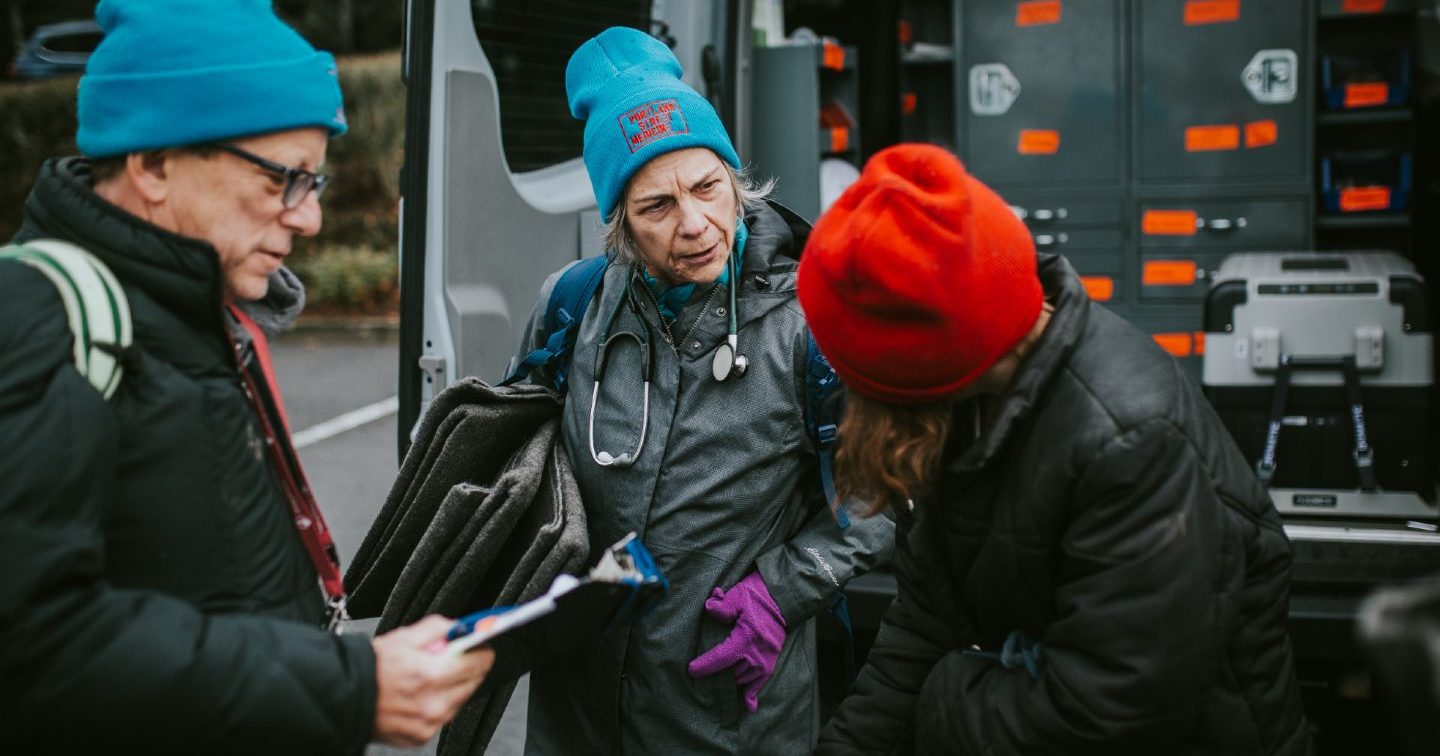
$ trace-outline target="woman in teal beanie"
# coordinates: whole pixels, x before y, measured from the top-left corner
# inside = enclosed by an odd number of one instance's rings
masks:
[[[713,106],[681,80],[680,65],[666,45],[635,29],[611,28],[582,44],[567,64],[566,83],[572,115],[585,121],[583,155],[606,228],[607,266],[601,287],[583,315],[569,367],[563,436],[586,507],[591,545],[603,546],[636,531],[670,579],[671,592],[645,620],[612,631],[574,656],[532,672],[527,753],[803,753],[819,735],[814,619],[848,580],[888,557],[893,529],[883,517],[842,527],[817,493],[815,448],[805,430],[806,325],[795,299],[795,274],[809,226],[751,184]],[[545,308],[562,270],[545,282],[522,345],[522,357],[545,342]],[[554,386],[555,372],[543,367],[531,374],[532,381]]]

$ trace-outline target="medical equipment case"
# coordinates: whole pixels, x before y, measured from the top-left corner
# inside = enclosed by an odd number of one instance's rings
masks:
[[[1432,326],[1423,282],[1410,262],[1389,252],[1341,253],[1253,253],[1232,255],[1223,262],[1208,293],[1205,309],[1206,347],[1202,371],[1205,391],[1247,458],[1255,462],[1262,479],[1268,481],[1281,514],[1326,515],[1392,518],[1433,517],[1434,486],[1431,454]]]
[[[1204,389],[1221,418],[1270,491],[1294,545],[1296,582],[1358,585],[1413,577],[1440,569],[1431,442],[1432,324],[1424,283],[1408,260],[1389,252],[1303,253],[1233,254],[1222,263],[1205,299]]]

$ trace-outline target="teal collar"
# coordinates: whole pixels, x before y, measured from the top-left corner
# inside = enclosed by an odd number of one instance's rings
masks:
[[[668,286],[654,277],[641,265],[641,275],[656,297],[662,317],[669,321],[675,320],[696,289],[697,284],[693,283],[672,286]],[[735,266],[737,270],[743,263],[743,251],[750,232],[743,220],[737,222],[735,240],[732,253],[735,257]],[[727,264],[715,280],[715,285],[725,285],[729,283],[729,275],[731,266]]]

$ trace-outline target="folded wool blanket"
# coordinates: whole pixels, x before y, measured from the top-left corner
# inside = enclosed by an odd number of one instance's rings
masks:
[[[558,574],[582,572],[588,558],[589,546],[585,515],[568,457],[559,441],[558,420],[562,399],[549,389],[532,386],[493,387],[471,377],[455,383],[437,395],[426,412],[391,491],[345,576],[351,616],[380,618],[377,634],[435,613],[454,616],[530,600],[543,594]],[[484,753],[520,675],[529,669],[530,659],[498,659],[486,682],[442,733],[439,756],[465,756]]]

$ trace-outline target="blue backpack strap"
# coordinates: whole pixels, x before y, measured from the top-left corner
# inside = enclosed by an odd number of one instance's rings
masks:
[[[562,393],[566,392],[570,360],[583,314],[602,282],[609,260],[604,254],[582,259],[561,275],[550,294],[544,320],[545,344],[527,355],[499,385],[511,385],[530,376],[536,369],[553,365],[554,381],[552,388]]]
[[[839,501],[834,481],[833,462],[838,426],[836,392],[840,385],[839,377],[821,351],[812,334],[807,329],[807,353],[805,383],[805,395],[807,432],[816,445],[821,482],[827,506],[833,508],[838,526],[842,529],[849,527],[851,521]],[[842,590],[835,592],[825,608],[839,623],[843,631],[843,678],[847,691],[856,676],[853,630],[846,593]]]
[[[844,508],[839,505],[833,470],[834,447],[839,422],[835,416],[835,391],[840,386],[838,376],[822,353],[812,334],[807,329],[807,354],[805,384],[806,421],[808,434],[816,445],[819,462],[819,472],[827,506],[834,508],[838,524],[842,529],[848,527],[850,522]]]

